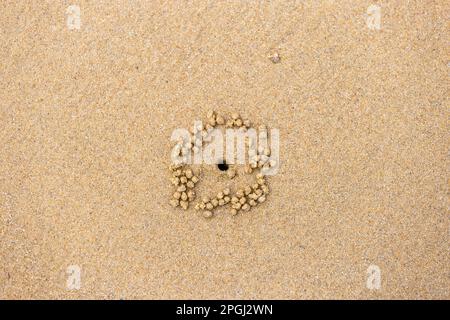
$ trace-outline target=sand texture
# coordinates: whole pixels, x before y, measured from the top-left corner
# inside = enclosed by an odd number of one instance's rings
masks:
[[[3,1],[0,12],[0,299],[145,299],[318,299],[358,299],[405,298],[449,299],[449,113],[449,2],[441,0],[401,1],[310,0],[300,1],[152,1]],[[280,171],[270,179],[271,195],[260,208],[235,216],[224,213],[207,220],[192,208],[184,212],[168,205],[174,187],[170,185],[170,135],[175,128],[190,127],[195,119],[204,118],[211,108],[227,114],[236,111],[256,122],[280,129]],[[214,191],[226,184],[212,167],[209,177],[199,183],[200,192]],[[381,28],[368,28],[367,8],[374,3],[381,7]],[[369,266],[377,266],[381,272],[380,288],[367,287]],[[80,287],[71,287],[68,282],[73,266],[80,268]],[[80,8],[80,24],[69,19],[71,4]],[[268,57],[277,52],[281,60],[274,64]]]

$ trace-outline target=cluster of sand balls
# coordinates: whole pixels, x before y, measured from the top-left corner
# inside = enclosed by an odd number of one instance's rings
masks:
[[[237,128],[245,130],[251,127],[251,123],[250,120],[246,119],[242,119],[240,115],[237,113],[232,113],[231,118],[232,119],[227,120],[226,123],[226,127],[229,128]]]
[[[179,206],[185,210],[187,210],[190,202],[192,202],[195,198],[196,194],[194,190],[195,184],[199,181],[198,177],[194,175],[193,171],[190,169],[183,169],[183,165],[172,165],[170,168],[172,172],[172,185],[176,186],[176,190],[173,194],[173,198],[170,202],[173,207]]]
[[[236,193],[231,199],[231,214],[234,215],[238,214],[240,210],[247,211],[261,203],[265,202],[267,196],[270,190],[268,186],[264,175],[258,173],[257,178],[257,182],[251,185],[246,185],[243,189],[239,189]]]
[[[249,156],[250,158],[249,163],[245,168],[245,172],[249,174],[251,174],[252,173],[254,169],[261,168],[264,170],[267,170],[277,165],[276,161],[272,159],[270,159],[271,152],[270,148],[266,147],[260,147],[256,150],[252,149],[249,150]]]
[[[186,169],[187,157],[191,153],[197,153],[204,144],[210,142],[210,133],[215,127],[223,125],[228,128],[236,128],[240,130],[246,130],[251,127],[251,123],[249,119],[244,119],[237,113],[231,114],[231,118],[227,120],[222,116],[213,111],[209,111],[207,115],[207,121],[205,125],[201,124],[197,124],[191,131],[190,141],[179,140],[175,147],[176,155],[181,157],[181,161],[171,166],[172,176],[172,184],[177,187],[170,202],[173,207],[179,206],[185,210],[189,209],[189,204],[195,199],[196,195],[194,188],[199,179],[191,169]],[[209,218],[213,216],[213,210],[227,205],[231,205],[231,214],[235,215],[242,211],[248,211],[259,204],[265,202],[270,190],[267,183],[266,176],[259,172],[256,176],[256,182],[251,185],[247,185],[242,189],[238,189],[235,194],[232,194],[229,188],[222,190],[213,198],[203,197],[201,201],[195,205],[195,209],[202,211],[204,217]],[[245,168],[245,173],[250,174],[255,170],[263,170],[276,166],[276,162],[270,159],[271,150],[267,147],[249,148],[249,155],[250,159],[249,163]],[[231,180],[238,174],[234,168],[227,169],[227,175]],[[259,130],[267,131],[266,126],[260,126]],[[252,147],[255,141],[250,141],[248,146]]]
[[[226,121],[221,115],[217,115],[215,111],[209,111],[207,115],[207,120],[206,124],[200,123],[197,124],[192,128],[190,130],[191,135],[189,141],[187,141],[180,139],[175,146],[175,155],[181,158],[181,160],[178,164],[186,164],[188,155],[192,153],[197,154],[200,150],[200,148],[208,142],[210,142],[211,134],[210,136],[212,130],[219,125],[225,125],[228,127],[239,127],[246,128],[250,127],[250,120],[242,120],[240,116],[236,112],[232,116],[233,120]]]
[[[197,210],[203,210],[203,215],[208,218],[212,216],[212,212],[214,208],[220,207],[230,203],[231,199],[230,194],[230,190],[231,189],[227,188],[218,193],[215,198],[210,199],[209,197],[204,197],[201,202],[196,205],[195,208]]]
[[[224,125],[228,128],[237,128],[243,130],[250,128],[251,124],[250,120],[241,118],[241,117],[238,113],[234,113],[231,115],[231,119],[227,120],[226,119],[212,110],[207,113],[207,120],[206,124],[197,124],[192,128],[190,130],[191,135],[188,141],[180,139],[175,146],[175,156],[182,158],[177,164],[186,164],[188,155],[193,153],[195,154],[199,152],[202,146],[211,141],[211,131],[220,125]],[[228,174],[230,178],[234,177],[236,173],[231,170]]]
[[[241,189],[238,189],[234,195],[230,195],[230,189],[226,188],[218,193],[215,198],[204,197],[201,202],[196,204],[195,209],[203,211],[203,217],[209,218],[213,216],[213,210],[217,208],[231,203],[231,214],[236,215],[241,211],[248,211],[253,207],[266,201],[266,198],[270,190],[264,175],[260,173],[257,175],[257,179],[255,183],[251,185],[248,185]]]

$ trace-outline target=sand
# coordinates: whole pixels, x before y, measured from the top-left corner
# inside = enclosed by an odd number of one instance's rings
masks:
[[[38,1],[14,1],[3,3],[0,15],[0,221],[0,299],[23,299],[205,299],[392,299],[449,299],[448,131],[448,17],[450,6],[444,1],[270,1]],[[175,128],[189,127],[194,119],[205,118],[209,108],[226,113],[237,111],[255,121],[280,130],[280,171],[270,179],[271,195],[262,207],[234,217],[224,213],[207,220],[193,209],[185,211],[170,208],[170,135]],[[373,4],[381,6],[381,26],[368,28],[366,10]],[[369,267],[381,271],[379,286],[367,285]],[[213,175],[200,186],[205,190],[219,189],[220,180]],[[80,6],[80,24],[73,16],[77,10],[65,12],[71,4]],[[282,60],[275,64],[268,58],[277,52]]]

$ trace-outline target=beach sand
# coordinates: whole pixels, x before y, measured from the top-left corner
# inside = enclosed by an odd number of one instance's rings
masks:
[[[444,1],[291,1],[272,1],[12,1],[1,5],[0,22],[0,288],[0,299],[255,299],[417,299],[449,299],[448,151],[449,147],[448,17],[450,6]],[[226,114],[236,111],[252,120],[280,130],[280,171],[270,179],[271,193],[264,205],[234,217],[224,211],[207,220],[192,208],[184,212],[168,205],[174,187],[170,185],[170,139],[173,129],[192,126],[194,120],[204,118],[210,108]],[[374,4],[381,7],[379,27],[367,24],[367,9]],[[213,176],[199,183],[199,192],[218,190],[221,180]],[[373,285],[373,270],[379,271],[378,285]],[[274,53],[282,58],[278,64],[268,59]]]

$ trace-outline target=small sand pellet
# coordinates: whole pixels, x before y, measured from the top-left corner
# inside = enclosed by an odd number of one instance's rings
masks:
[[[278,53],[274,53],[268,58],[270,59],[272,63],[277,64],[281,62],[281,58],[279,54]]]
[[[187,188],[191,188],[190,189],[194,188],[195,184],[191,181],[188,181],[186,184]]]
[[[208,124],[212,126],[213,127],[215,127],[217,123],[216,120],[217,119],[211,118],[208,119]]]
[[[186,201],[180,201],[180,206],[185,210],[187,210],[189,206],[189,203]]]
[[[206,218],[211,218],[213,214],[212,213],[210,210],[207,210],[203,211],[203,216]]]
[[[177,169],[174,173],[174,176],[177,177],[181,176],[182,172],[179,168],[178,171]]]
[[[227,173],[228,177],[231,179],[233,179],[236,175],[236,171],[232,168],[228,170]]]
[[[189,179],[193,177],[193,173],[191,169],[187,169],[185,172],[185,174],[186,178],[187,178]]]
[[[225,122],[224,118],[221,116],[217,116],[216,119],[217,124],[219,125],[223,125]]]

